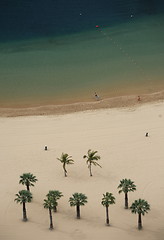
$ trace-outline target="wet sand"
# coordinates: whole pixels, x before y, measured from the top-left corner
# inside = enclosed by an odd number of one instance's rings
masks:
[[[94,101],[86,102],[82,102],[69,104],[57,105],[48,105],[33,107],[24,107],[4,108],[0,108],[0,116],[3,117],[11,117],[22,116],[43,115],[50,115],[63,114],[77,112],[89,110],[103,109],[108,108],[116,108],[129,107],[136,106],[136,107],[146,103],[159,101],[163,101],[164,99],[164,91],[160,91],[162,92],[157,92],[149,94],[144,94],[140,95],[140,101],[138,101],[138,96],[136,95],[131,95],[115,97],[111,98],[101,99],[101,95],[99,102],[95,99],[92,100]]]

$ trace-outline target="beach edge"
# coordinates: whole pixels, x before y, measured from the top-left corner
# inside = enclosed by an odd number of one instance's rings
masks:
[[[160,102],[164,100],[164,91],[159,91],[161,92],[156,92],[148,94],[143,94],[139,96],[133,95],[121,96],[109,98],[102,99],[88,102],[82,102],[72,103],[60,105],[45,105],[30,107],[16,107],[12,108],[0,107],[0,117],[11,117],[26,116],[30,116],[51,115],[61,115],[76,112],[80,112],[90,110],[94,110],[112,108],[122,108],[135,107],[148,103],[160,101]]]

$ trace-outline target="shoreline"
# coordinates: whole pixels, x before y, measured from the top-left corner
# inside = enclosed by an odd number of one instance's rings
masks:
[[[80,112],[90,110],[94,110],[110,108],[117,108],[132,107],[136,107],[146,103],[160,101],[164,100],[164,91],[159,91],[161,92],[156,92],[149,94],[144,94],[140,95],[141,100],[139,101],[137,100],[138,96],[136,95],[119,96],[119,97],[108,98],[102,99],[98,101],[86,102],[81,102],[68,104],[58,105],[47,105],[34,107],[10,108],[0,108],[0,117],[11,117],[26,116],[30,116],[51,115],[61,115],[76,112]]]

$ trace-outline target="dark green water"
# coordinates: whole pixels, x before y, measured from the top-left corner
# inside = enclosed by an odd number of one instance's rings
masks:
[[[150,15],[135,19],[133,15],[130,21],[110,26],[109,24],[98,29],[89,30],[78,33],[66,34],[59,36],[53,36],[39,37],[31,39],[18,41],[4,42],[0,43],[0,106],[4,107],[15,106],[25,106],[49,104],[60,104],[81,101],[92,101],[95,90],[102,98],[111,97],[120,95],[148,93],[155,92],[163,89],[164,85],[163,76],[164,78],[164,69],[163,65],[164,61],[164,16],[159,14],[154,16]]]

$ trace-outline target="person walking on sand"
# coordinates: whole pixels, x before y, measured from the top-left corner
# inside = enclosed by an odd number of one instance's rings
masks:
[[[141,99],[139,95],[138,97],[138,101],[141,101]]]
[[[96,100],[100,100],[100,98],[95,91],[95,96]]]

